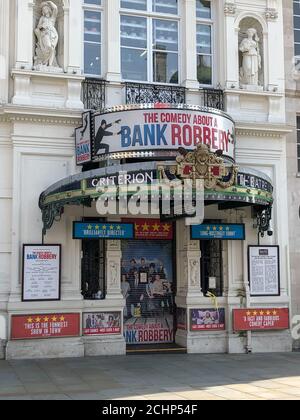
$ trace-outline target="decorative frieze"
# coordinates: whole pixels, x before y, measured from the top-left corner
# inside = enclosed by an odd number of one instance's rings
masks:
[[[273,21],[278,19],[278,11],[274,8],[268,8],[267,10],[266,8],[265,16],[268,21]]]
[[[234,16],[236,14],[236,10],[237,8],[235,4],[234,3],[226,2],[224,6],[224,11],[225,15],[229,15],[230,17],[230,15]]]

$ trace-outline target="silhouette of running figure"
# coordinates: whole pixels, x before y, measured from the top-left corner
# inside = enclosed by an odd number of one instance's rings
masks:
[[[118,120],[113,123],[109,124],[104,120],[103,119],[96,135],[95,142],[95,147],[96,155],[98,155],[103,154],[102,150],[104,150],[104,153],[107,154],[109,153],[110,147],[108,144],[102,143],[104,137],[118,135],[122,132],[121,131],[115,132],[117,133],[109,131],[106,130],[110,128],[115,124],[120,124],[121,120]]]

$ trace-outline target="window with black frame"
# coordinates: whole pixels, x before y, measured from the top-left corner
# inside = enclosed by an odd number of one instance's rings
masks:
[[[179,17],[178,0],[121,0],[121,56],[122,76],[124,80],[140,82],[149,82],[171,84],[179,84]]]
[[[101,300],[105,299],[106,293],[105,270],[105,259],[106,251],[105,240],[82,240],[82,251],[81,274],[82,294],[85,300]],[[84,219],[84,222],[95,222],[95,219]],[[103,220],[97,220],[97,222],[103,222]]]
[[[298,175],[300,172],[300,116],[297,116],[297,167]]]
[[[201,288],[204,295],[205,295],[209,292],[213,293],[215,296],[220,297],[223,295],[224,284],[223,283],[223,240],[201,240]],[[209,221],[206,223],[218,223],[221,221]]]

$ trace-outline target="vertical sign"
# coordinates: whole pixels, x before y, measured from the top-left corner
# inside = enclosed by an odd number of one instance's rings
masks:
[[[90,162],[92,157],[91,152],[91,115],[90,110],[82,115],[83,119],[83,123],[82,127],[75,129],[76,152],[76,161],[77,165],[81,165]]]
[[[248,263],[250,290],[251,296],[280,296],[280,274],[279,251],[279,246],[249,246],[248,251]]]
[[[61,245],[23,245],[23,259],[22,300],[25,301],[60,301],[61,267]]]

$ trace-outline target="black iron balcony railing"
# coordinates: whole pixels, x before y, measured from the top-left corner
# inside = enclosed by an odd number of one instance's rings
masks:
[[[224,91],[221,89],[201,89],[202,93],[203,91],[204,99],[203,97],[204,102],[204,106],[206,107],[218,109],[223,111],[225,110]]]
[[[106,81],[99,79],[86,79],[82,84],[82,100],[84,104],[85,109],[98,110],[102,110],[105,108],[106,96]]]
[[[186,89],[182,87],[169,85],[167,86],[150,84],[130,83],[125,83],[126,95],[126,104],[135,104],[158,103],[185,104],[186,100]]]

